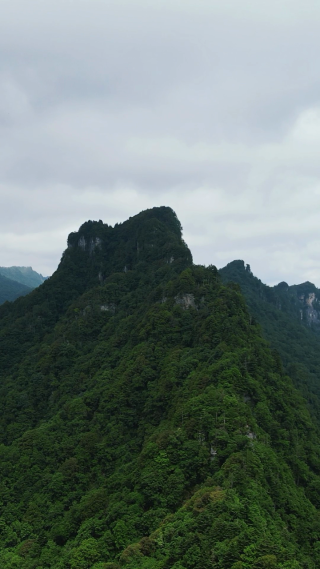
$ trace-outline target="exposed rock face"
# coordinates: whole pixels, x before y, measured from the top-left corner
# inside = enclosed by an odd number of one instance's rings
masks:
[[[179,296],[175,297],[175,299],[176,303],[182,306],[182,308],[187,309],[191,307],[196,308],[194,297],[194,295],[192,294],[187,294],[186,292],[186,294]]]
[[[308,281],[299,285],[294,285],[290,286],[286,283],[281,283],[275,287],[271,288],[268,287],[270,291],[275,291],[276,295],[272,298],[272,302],[276,305],[279,310],[295,312],[297,317],[307,325],[320,330],[320,290],[312,283]]]
[[[110,313],[114,314],[116,310],[116,305],[114,303],[110,303],[108,304],[102,305],[100,306],[100,310],[106,312],[112,312]]]
[[[83,250],[87,249],[86,248],[86,241],[84,236],[81,236],[78,242],[78,246]]]
[[[310,325],[320,326],[320,307],[318,299],[315,292],[309,292],[298,295],[299,302],[302,307],[300,310],[301,315],[301,319],[305,318],[308,324]]]
[[[90,255],[91,255],[96,247],[101,247],[102,241],[99,237],[92,238],[88,240],[86,240],[84,236],[81,236],[78,241],[78,246],[84,251],[88,251]]]

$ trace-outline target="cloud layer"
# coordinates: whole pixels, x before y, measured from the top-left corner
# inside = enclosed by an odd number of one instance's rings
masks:
[[[221,266],[236,258],[243,258],[260,278],[269,284],[285,280],[291,284],[311,280],[320,287],[319,230],[320,192],[320,76],[318,64],[320,3],[309,0],[271,0],[267,3],[249,1],[175,0],[63,0],[3,0],[0,7],[0,231],[1,243],[0,265],[29,265],[46,275],[55,270],[69,233],[87,219],[102,219],[110,225],[153,205],[173,206],[184,227],[184,236],[197,262]]]

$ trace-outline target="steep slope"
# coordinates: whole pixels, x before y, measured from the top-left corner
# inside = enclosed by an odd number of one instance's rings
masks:
[[[114,228],[91,221],[70,237],[57,273],[29,296],[0,309],[1,390],[0,395],[1,439],[0,482],[2,506],[0,522],[0,565],[4,568],[101,569],[114,568],[193,569],[316,568],[320,562],[319,540],[320,438],[304,401],[261,336],[259,327],[253,320],[236,285],[223,285],[216,269],[193,266],[191,255],[181,237],[181,226],[170,208],[153,208]],[[2,355],[9,348],[11,359]]]
[[[35,288],[40,285],[45,281],[45,278],[40,274],[35,271],[30,267],[23,267],[13,266],[11,267],[0,267],[0,274],[10,279],[20,283],[26,286],[31,289]]]
[[[295,285],[289,286],[286,282],[282,282],[277,285],[272,287],[265,285],[257,278],[252,273],[249,265],[245,265],[244,261],[238,260],[230,263],[225,267],[219,270],[219,272],[225,282],[237,282],[246,293],[247,298],[255,312],[260,309],[260,317],[263,318],[267,304],[293,319],[296,325],[297,321],[315,332],[320,332],[320,290],[313,284],[308,281],[299,285]]]
[[[281,296],[290,299],[291,303],[298,307],[301,321],[314,331],[320,333],[320,290],[313,284],[308,281],[299,285],[288,286],[287,283],[281,283],[274,288],[277,290],[277,294],[281,293]]]
[[[72,302],[90,288],[103,283],[106,278],[116,272],[124,273],[135,268],[146,277],[150,274],[157,279],[163,276],[154,275],[155,268],[162,269],[166,277],[192,264],[192,255],[181,237],[181,224],[170,208],[162,207],[146,211],[113,228],[101,222],[89,221],[83,224],[78,231],[69,235],[67,249],[63,254],[58,270],[40,287],[36,288],[27,298],[17,300],[12,307],[4,306],[0,309],[0,337],[3,349],[0,353],[0,369],[5,370],[21,358],[32,345],[40,342],[47,333],[51,333],[55,324],[66,311]],[[149,287],[156,286],[157,282],[151,279]]]
[[[5,277],[0,274],[0,305],[7,301],[15,301],[18,297],[23,296],[29,293],[32,289],[15,281]]]
[[[250,312],[262,326],[264,335],[271,345],[280,354],[285,368],[303,393],[317,417],[320,425],[320,353],[319,314],[318,306],[320,297],[320,291],[311,283],[306,283],[289,287],[286,282],[270,288],[252,274],[249,266],[242,261],[234,261],[219,271],[224,282],[233,282],[239,284],[247,302]]]

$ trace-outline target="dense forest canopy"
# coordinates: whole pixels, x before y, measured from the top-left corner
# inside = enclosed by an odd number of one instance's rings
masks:
[[[306,390],[314,398],[308,402],[276,352],[271,350],[236,283],[224,284],[216,268],[193,265],[190,251],[183,241],[180,222],[170,207],[151,208],[114,227],[90,220],[68,238],[68,247],[55,274],[27,296],[0,307],[0,459],[1,515],[0,567],[28,569],[255,569],[263,568],[314,569],[320,565],[320,437],[316,412],[318,396],[306,376]]]
[[[309,404],[309,408],[320,424],[320,409],[319,405],[320,391],[320,291],[310,282],[291,286],[283,282],[273,287],[266,286],[256,277],[252,273],[249,266],[242,261],[234,261],[219,271],[223,281],[238,283],[245,298],[250,312],[262,326],[263,334],[270,344],[279,354],[286,370],[305,397]]]

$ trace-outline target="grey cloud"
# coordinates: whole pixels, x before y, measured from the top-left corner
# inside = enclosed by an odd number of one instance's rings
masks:
[[[9,0],[2,2],[0,13],[0,235],[3,245],[0,264],[31,264],[46,274],[57,266],[68,233],[89,218],[101,218],[110,223],[120,221],[146,207],[166,204],[174,207],[183,224],[186,238],[197,262],[221,264],[242,256],[266,282],[307,280],[311,276],[320,285],[320,268],[317,258],[318,229],[315,212],[320,205],[319,183],[320,121],[320,73],[316,55],[319,50],[320,6],[314,0],[271,1],[267,3],[234,0],[213,2],[209,0],[165,0],[153,2],[138,0],[83,0],[71,1]]]

